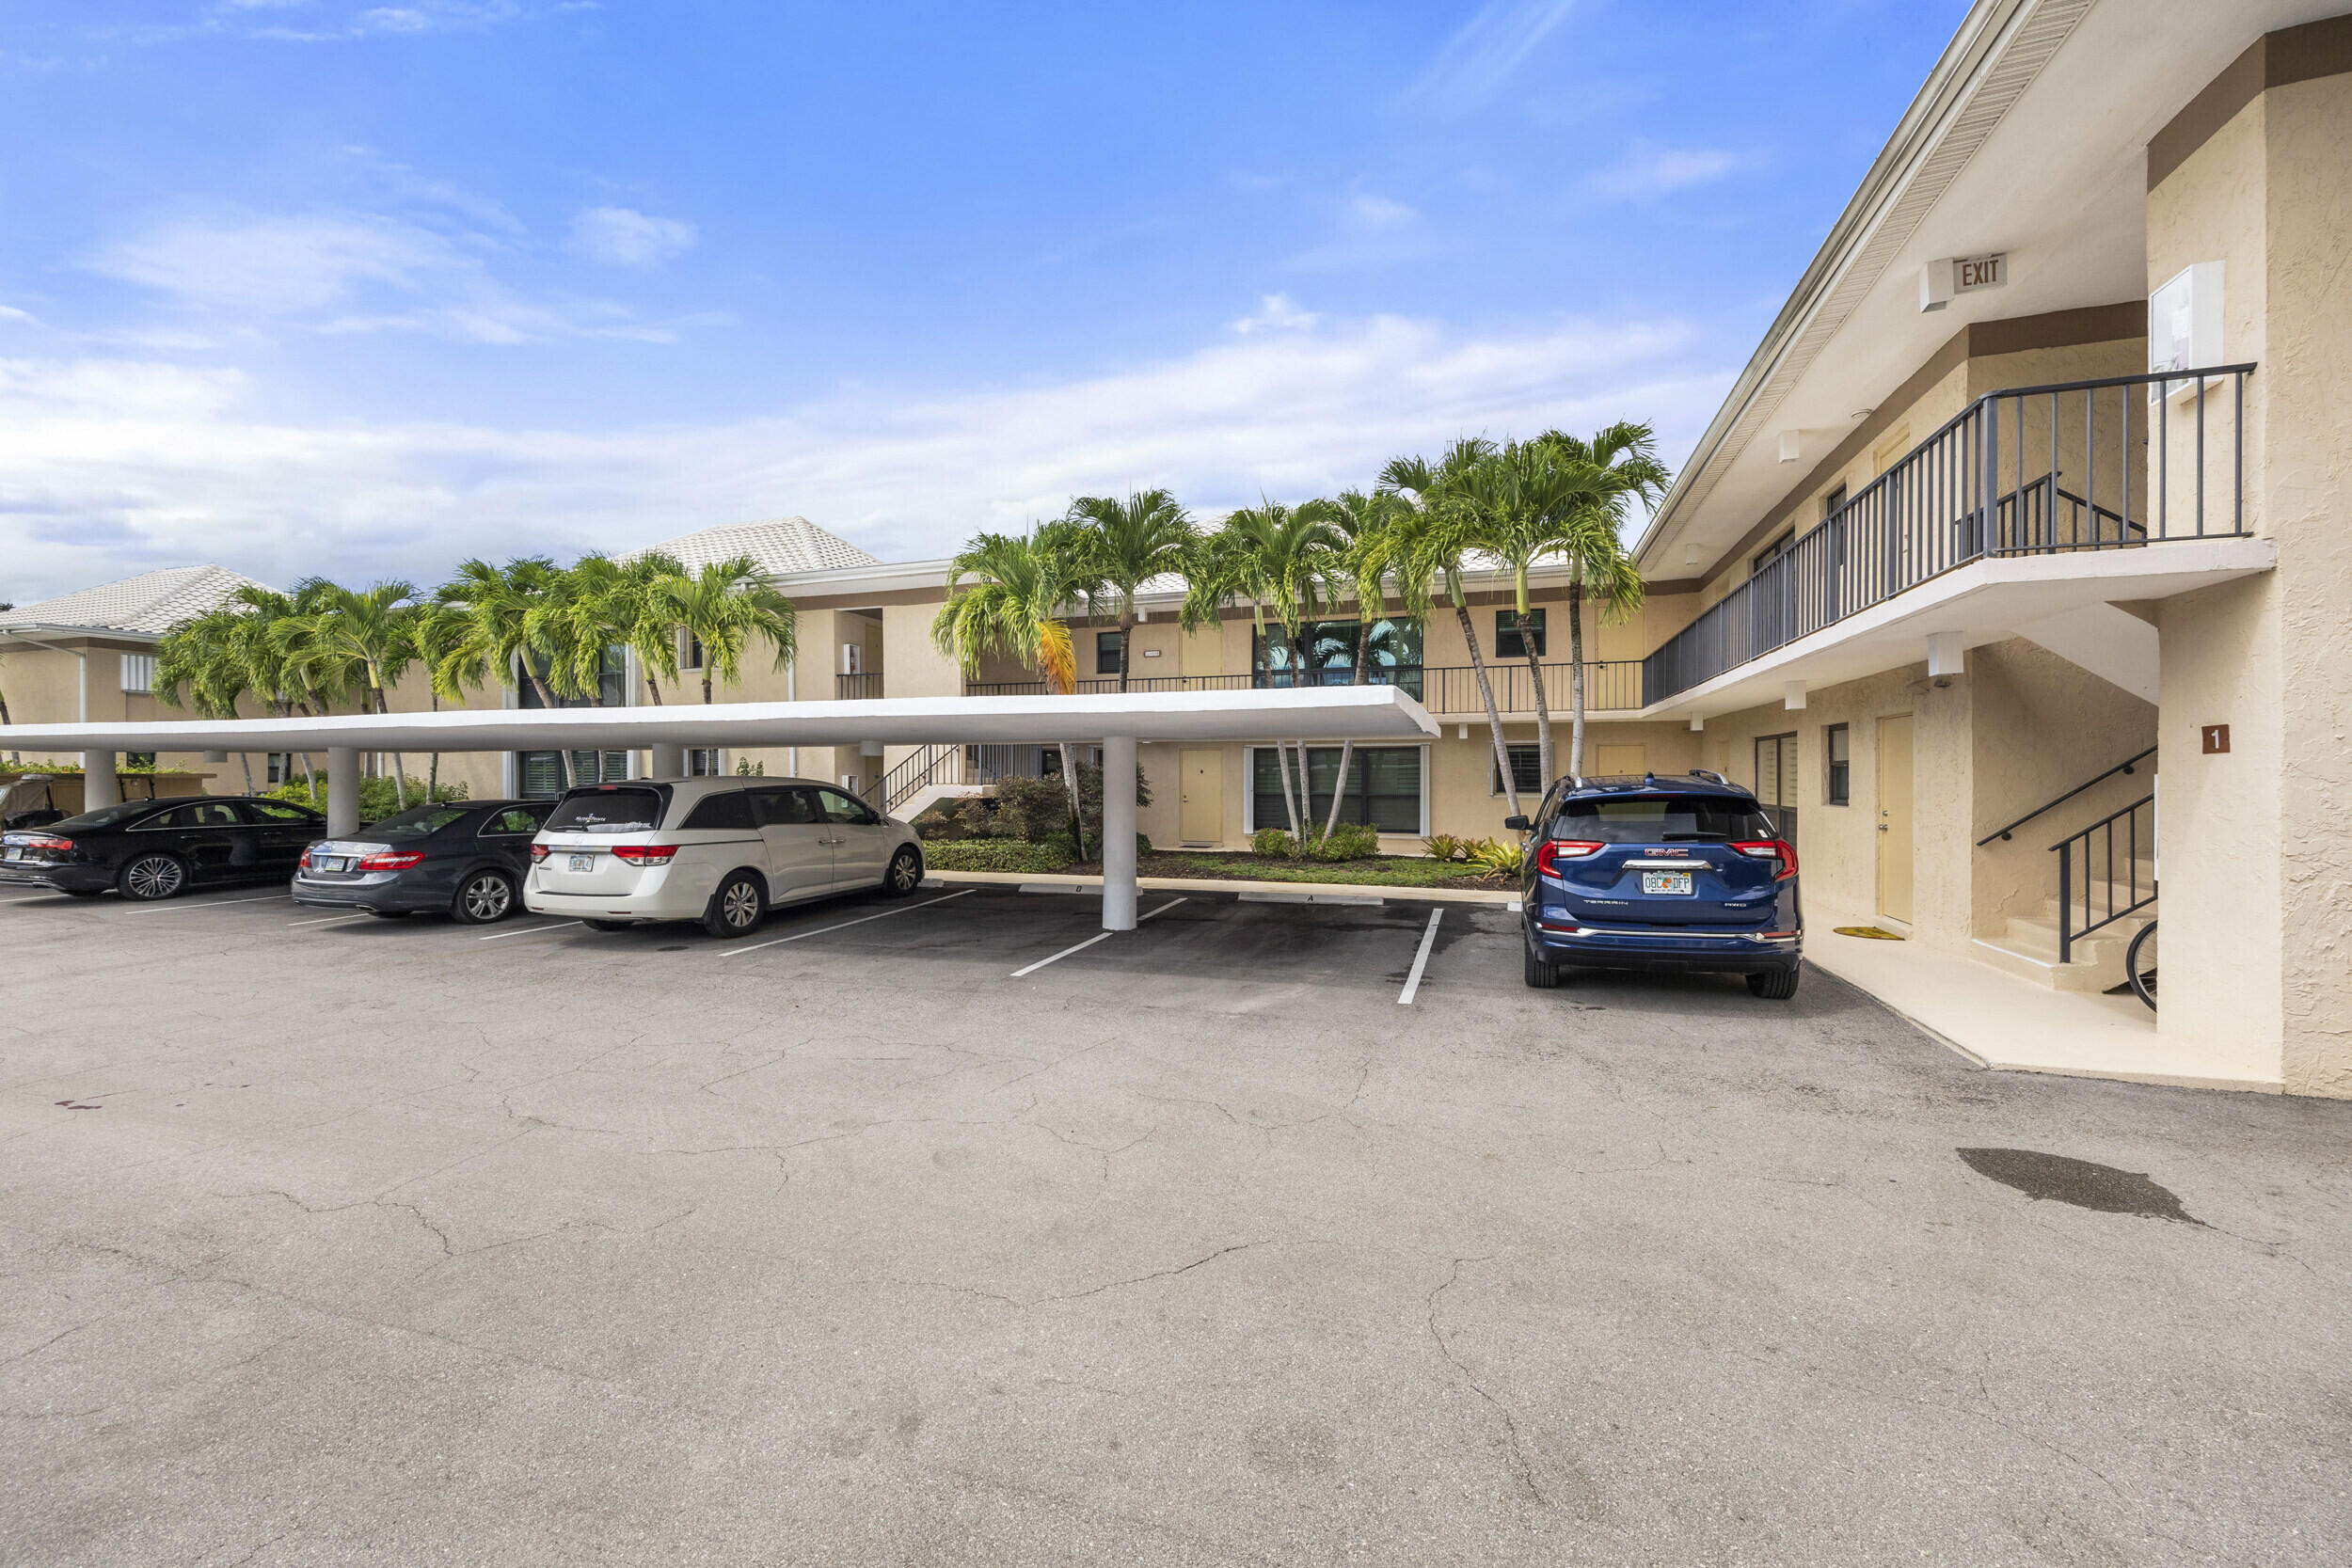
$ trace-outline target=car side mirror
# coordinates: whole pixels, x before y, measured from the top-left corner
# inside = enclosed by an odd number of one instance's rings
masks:
[[[1531,830],[1533,825],[1530,818],[1524,815],[1508,816],[1504,820],[1503,825],[1506,829],[1517,832],[1525,832]]]

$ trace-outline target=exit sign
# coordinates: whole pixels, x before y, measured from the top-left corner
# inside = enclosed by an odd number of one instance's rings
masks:
[[[2003,286],[2007,280],[2006,253],[1993,253],[1972,257],[1953,258],[1953,293],[1959,294]]]

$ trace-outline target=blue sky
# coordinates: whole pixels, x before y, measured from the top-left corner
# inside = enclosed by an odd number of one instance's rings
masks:
[[[436,578],[462,555],[623,548],[712,523],[800,513],[891,560],[946,553],[971,531],[1057,512],[1073,493],[1166,483],[1199,512],[1364,483],[1381,460],[1454,437],[1651,418],[1674,458],[1685,452],[1959,21],[1960,0],[1796,0],[1741,5],[1501,0],[1489,4],[859,5],[295,0],[0,1],[0,597],[24,601],[153,566],[213,559],[260,577]]]

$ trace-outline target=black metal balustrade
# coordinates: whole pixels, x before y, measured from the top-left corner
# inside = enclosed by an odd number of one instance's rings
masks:
[[[1384,666],[1367,673],[1365,685],[1400,687],[1435,714],[1480,714],[1485,710],[1473,667]],[[1250,674],[1131,677],[1129,691],[1287,689],[1298,685],[1342,688],[1353,684],[1352,672],[1342,667],[1310,672],[1303,681],[1287,670],[1263,671]],[[1587,710],[1633,709],[1642,705],[1644,665],[1640,660],[1587,661],[1585,691]],[[1534,711],[1533,678],[1523,660],[1490,662],[1486,671],[1500,711],[1520,716]],[[1565,714],[1570,707],[1570,664],[1564,662],[1542,665],[1545,700],[1551,711]],[[1043,695],[1048,688],[1042,680],[965,683],[965,696]],[[1116,677],[1079,680],[1076,689],[1080,694],[1115,693],[1119,689]]]
[[[2004,390],[1979,398],[1650,655],[1645,665],[1643,705],[1668,700],[1760,656],[1963,565],[1988,558],[2137,548],[2170,541],[2244,534],[2244,385],[2255,367],[2246,364]]]
[[[920,748],[876,781],[864,794],[867,802],[888,816],[921,790],[933,785],[985,785],[1006,778],[1039,776],[1039,747],[1004,744],[936,743]]]
[[[2156,901],[2154,796],[2150,794],[2052,847],[2050,851],[2058,856],[2058,962],[2070,963],[2074,942]]]
[[[836,697],[840,700],[858,700],[880,699],[883,694],[883,675],[879,673],[836,675]]]

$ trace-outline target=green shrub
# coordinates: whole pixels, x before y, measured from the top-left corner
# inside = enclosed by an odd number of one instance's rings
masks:
[[[1425,848],[1432,858],[1444,862],[1453,862],[1468,858],[1469,845],[1460,838],[1446,834],[1435,834],[1424,840]]]
[[[1022,873],[1054,872],[1073,863],[1066,839],[1053,844],[1035,844],[1012,838],[977,838],[928,843],[924,847],[928,868],[936,871],[978,871]]]
[[[958,839],[967,836],[956,815],[947,809],[949,803],[945,800],[935,802],[914,819],[911,824],[919,838],[927,843]]]
[[[1281,829],[1270,828],[1258,829],[1251,838],[1252,852],[1261,857],[1272,859],[1295,859],[1295,846],[1291,834]]]
[[[1330,861],[1343,861],[1369,858],[1379,854],[1378,832],[1372,824],[1358,822],[1341,823],[1327,835],[1314,842],[1315,858]]]
[[[363,778],[360,782],[358,820],[364,825],[390,816],[402,809],[391,778]],[[309,784],[298,780],[267,792],[267,798],[326,812],[329,787],[323,769],[318,776],[315,796]],[[469,788],[462,783],[437,784],[431,798],[442,801],[468,800]],[[407,803],[411,806],[426,803],[425,781],[409,776],[405,780]]]

